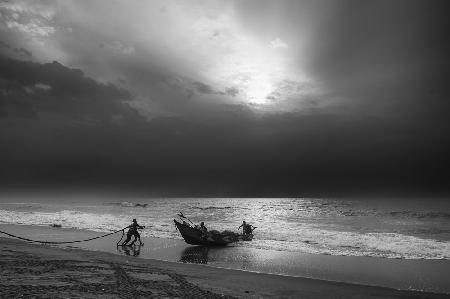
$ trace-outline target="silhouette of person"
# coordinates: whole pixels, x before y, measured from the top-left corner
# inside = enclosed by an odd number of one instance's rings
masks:
[[[202,239],[206,239],[207,237],[208,232],[206,226],[205,228],[204,222],[201,222],[200,227],[200,229],[202,236],[201,235]]]
[[[131,239],[132,236],[134,236],[134,240],[129,244],[132,245],[138,240],[139,240],[139,243],[142,244],[138,230],[138,229],[142,229],[146,227],[145,226],[141,226],[137,223],[136,219],[133,219],[132,225],[128,226],[129,229],[127,233],[127,237],[125,241],[122,244],[122,246],[127,245],[127,244]]]
[[[254,227],[251,225],[246,223],[246,221],[242,221],[244,222],[238,227],[238,229],[242,227],[243,229],[243,235],[247,235],[251,234],[255,227]]]

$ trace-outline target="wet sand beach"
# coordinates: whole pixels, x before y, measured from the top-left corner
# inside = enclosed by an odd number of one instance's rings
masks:
[[[110,254],[110,253],[32,244],[7,238],[0,238],[0,269],[1,273],[0,284],[0,298],[7,298],[120,298],[271,298],[431,298],[448,298],[448,295],[408,291],[401,291],[393,289],[333,282],[313,279],[266,274],[208,267],[201,265],[177,263]]]
[[[361,285],[386,287],[395,289],[450,294],[450,287],[447,280],[450,275],[450,260],[424,260],[394,259],[367,257],[322,255],[241,247],[245,244],[235,244],[223,247],[192,246],[179,239],[143,237],[144,246],[128,247],[115,247],[122,234],[118,233],[107,237],[86,242],[62,245],[60,246],[108,253],[145,259],[192,264],[200,264],[207,268],[212,267],[247,271],[252,272],[282,275],[286,277],[300,277]],[[9,225],[0,224],[0,230],[24,237],[36,240],[61,241],[81,240],[103,235],[103,233],[69,228],[55,228],[47,226]]]

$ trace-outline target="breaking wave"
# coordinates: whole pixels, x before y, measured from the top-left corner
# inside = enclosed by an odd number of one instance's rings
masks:
[[[393,211],[388,213],[392,216],[412,217],[421,219],[422,218],[437,218],[450,219],[450,213],[440,212],[428,212],[408,211]]]
[[[219,206],[209,206],[207,207],[192,207],[192,209],[205,210],[215,210],[228,209],[232,209],[232,207],[230,206],[221,207]]]
[[[73,204],[57,205],[31,204],[0,204],[0,223],[38,226],[61,225],[60,227],[106,232],[120,229],[130,224],[131,219],[136,218],[138,222],[148,228],[141,232],[143,236],[151,237],[181,239],[180,234],[175,229],[172,219],[180,210],[195,223],[205,221],[209,230],[227,230],[236,231],[244,219],[258,227],[252,242],[243,242],[235,245],[240,246],[273,250],[301,252],[318,254],[411,259],[450,259],[450,214],[444,211],[432,212],[387,210],[383,211],[370,208],[363,209],[353,207],[349,202],[291,199],[207,199],[203,200],[195,199],[160,199],[136,202],[128,201],[77,206]]]
[[[117,206],[126,207],[140,207],[145,208],[149,205],[146,203],[136,203],[124,201],[125,202],[115,203],[106,203],[105,205]]]

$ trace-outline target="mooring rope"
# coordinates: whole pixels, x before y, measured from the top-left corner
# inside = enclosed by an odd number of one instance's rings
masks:
[[[121,229],[104,235],[91,238],[82,240],[68,241],[59,242],[57,241],[48,241],[34,240],[22,237],[6,232],[0,230],[0,233],[2,233],[11,237],[31,242],[46,244],[65,244],[76,243],[85,242],[101,238],[107,237],[107,236],[115,234],[121,231],[122,231],[122,236],[121,241],[122,239],[124,234],[124,230],[128,227],[125,227]]]
[[[122,240],[124,236],[124,233],[125,229],[126,228],[122,229],[122,235],[120,239],[116,244],[118,247],[119,245],[119,244]]]

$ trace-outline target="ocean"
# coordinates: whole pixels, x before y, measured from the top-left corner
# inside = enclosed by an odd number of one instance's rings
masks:
[[[429,200],[385,200],[293,198],[149,198],[118,200],[101,198],[91,200],[60,197],[62,198],[23,200],[3,198],[0,204],[0,224],[43,226],[58,224],[65,228],[98,232],[108,232],[120,229],[130,224],[133,218],[146,227],[140,234],[144,237],[152,237],[168,239],[182,239],[174,225],[173,220],[180,211],[194,223],[204,221],[209,230],[229,230],[236,231],[243,220],[257,227],[254,232],[254,239],[250,242],[241,242],[234,245],[238,247],[276,251],[338,256],[376,257],[390,259],[409,259],[450,260],[450,209],[440,201],[435,204]]]

